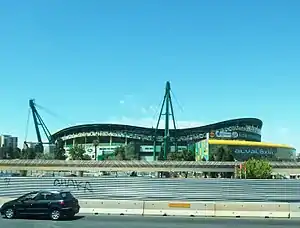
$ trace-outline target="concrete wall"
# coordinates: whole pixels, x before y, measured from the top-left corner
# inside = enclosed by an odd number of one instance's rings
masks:
[[[252,217],[275,218],[300,218],[300,203],[271,203],[253,202],[249,203],[243,202],[204,202],[182,201],[146,201],[124,200],[96,200],[82,199],[79,201],[81,208],[80,213],[85,214],[91,214],[122,215],[161,216],[182,216],[205,217]],[[10,198],[0,198],[0,205],[12,199]]]

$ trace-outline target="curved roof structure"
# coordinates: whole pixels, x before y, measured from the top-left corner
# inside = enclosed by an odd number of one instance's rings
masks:
[[[78,125],[66,128],[59,131],[53,134],[52,137],[55,139],[68,135],[86,132],[96,131],[119,132],[117,131],[124,132],[130,132],[136,134],[148,135],[149,136],[154,135],[155,128],[149,128],[129,125],[117,124],[87,124],[83,125]],[[256,118],[242,118],[238,119],[234,119],[197,127],[190,128],[176,129],[176,136],[178,137],[196,134],[201,134],[209,132],[215,130],[229,127],[240,126],[252,126],[261,129],[263,124],[261,120]],[[164,129],[159,129],[157,133],[159,135],[164,135]],[[171,136],[175,132],[172,128],[170,131]],[[256,133],[259,135],[261,133]]]

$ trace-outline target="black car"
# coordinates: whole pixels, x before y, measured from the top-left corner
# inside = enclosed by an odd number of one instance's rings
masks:
[[[7,202],[3,204],[0,210],[1,215],[4,215],[4,217],[10,219],[23,215],[33,215],[39,216],[44,215],[48,216],[53,220],[57,220],[63,217],[73,218],[72,217],[79,212],[80,207],[76,198],[68,191],[35,191],[24,195],[14,200]]]

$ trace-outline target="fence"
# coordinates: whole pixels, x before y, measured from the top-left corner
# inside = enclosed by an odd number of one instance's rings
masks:
[[[28,192],[36,190],[51,190],[62,189],[69,190],[77,197],[82,199],[137,200],[145,200],[143,201],[156,200],[211,201],[260,202],[300,202],[300,181],[296,180],[249,180],[227,179],[164,179],[132,177],[124,178],[113,178],[109,177],[93,178],[54,178],[42,177],[38,178],[28,177],[11,177],[7,178],[0,178],[0,197],[17,197]]]

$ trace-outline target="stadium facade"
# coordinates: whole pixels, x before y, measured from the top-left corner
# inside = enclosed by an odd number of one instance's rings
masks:
[[[192,145],[196,154],[196,160],[210,160],[220,146],[227,146],[232,152],[235,159],[240,161],[245,160],[251,157],[264,157],[272,161],[285,161],[294,160],[296,156],[296,149],[287,145],[261,142],[261,130],[263,124],[261,120],[254,118],[242,118],[240,119],[234,119],[199,127],[170,130],[170,142],[171,140],[170,153],[175,151],[174,141],[177,141],[177,150],[179,151],[187,148]],[[55,140],[59,139],[63,140],[66,151],[67,151],[76,144],[84,147],[86,151],[92,158],[102,160],[105,155],[112,154],[116,147],[130,143],[134,143],[135,147],[138,151],[141,159],[149,161],[153,160],[153,152],[154,148],[153,143],[155,133],[155,129],[135,126],[115,124],[88,124],[69,127],[61,130],[52,135]],[[164,129],[157,130],[156,145],[157,156],[162,149],[162,145],[164,136]],[[92,143],[97,139],[98,145],[96,146]]]

